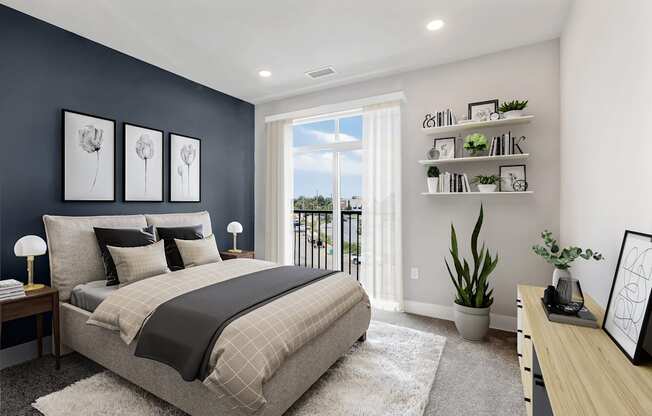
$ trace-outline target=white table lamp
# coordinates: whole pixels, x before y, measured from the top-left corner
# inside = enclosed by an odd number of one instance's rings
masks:
[[[21,238],[15,243],[14,252],[17,257],[27,257],[28,284],[24,286],[25,291],[31,291],[41,289],[45,286],[42,284],[33,284],[34,268],[34,257],[45,254],[47,250],[47,244],[41,237],[34,235],[28,235]]]
[[[242,252],[242,250],[237,249],[237,244],[236,246],[237,238],[237,234],[242,233],[243,229],[242,225],[238,222],[233,222],[229,223],[227,227],[227,232],[232,233],[233,235],[233,248],[228,250],[229,252],[238,253]]]

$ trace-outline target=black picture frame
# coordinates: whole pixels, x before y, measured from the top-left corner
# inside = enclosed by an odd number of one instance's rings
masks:
[[[123,122],[123,167],[122,171],[123,177],[123,202],[165,202],[165,174],[164,176],[165,168],[165,134],[163,130],[150,127],[129,122]],[[161,144],[160,148],[163,153],[161,156],[161,198],[154,200],[142,200],[128,199],[127,194],[127,126],[132,126],[157,132],[161,134]]]
[[[61,195],[62,202],[79,202],[102,203],[109,203],[116,202],[117,165],[117,153],[116,149],[117,145],[116,136],[116,130],[117,124],[116,120],[89,113],[63,108],[62,107],[61,112],[61,182],[62,186]],[[66,114],[68,113],[86,117],[95,118],[103,121],[113,123],[113,137],[111,138],[113,143],[113,176],[112,199],[75,199],[66,197],[66,163],[69,163],[66,159]]]
[[[515,168],[522,167],[523,169],[523,181],[524,179],[527,183],[527,174],[526,165],[524,164],[518,164],[514,165],[500,165],[499,168],[499,173],[498,177],[502,179],[502,172],[503,168]],[[500,180],[498,184],[499,192],[503,192],[503,180]],[[507,192],[513,192],[511,191],[504,191]],[[512,191],[515,192],[519,192],[517,191]]]
[[[650,323],[650,317],[652,310],[652,294],[648,296],[647,303],[641,324],[640,331],[633,356],[630,355],[611,332],[607,329],[607,322],[614,297],[614,291],[617,285],[620,267],[622,260],[628,237],[632,235],[647,238],[652,242],[652,234],[645,233],[629,230],[625,230],[617,263],[606,309],[604,315],[602,326],[603,331],[607,334],[629,360],[633,365],[640,365],[644,358],[649,358],[651,352],[644,350],[644,344],[648,336],[652,335],[648,333],[648,327]]]
[[[457,154],[456,149],[457,151],[456,147],[457,137],[447,137],[443,138],[438,138],[434,139],[433,146],[435,148],[437,148],[437,142],[442,141],[452,141],[453,145],[453,157],[451,158],[444,159],[440,157],[438,160],[448,160],[455,159]]]
[[[493,104],[494,108],[492,112],[492,113],[497,112],[498,112],[499,104],[499,100],[497,99],[491,99],[493,100],[488,100],[477,102],[469,103],[468,106],[468,120],[472,120],[472,109],[474,106],[487,105]]]
[[[172,203],[197,203],[201,202],[202,175],[201,171],[203,164],[203,159],[201,147],[202,141],[200,138],[195,137],[185,134],[173,132],[168,132],[168,149],[169,169],[168,188],[169,194],[168,201]],[[199,177],[198,184],[198,199],[194,200],[178,200],[173,197],[173,168],[173,136],[177,136],[188,139],[195,140],[198,142]]]

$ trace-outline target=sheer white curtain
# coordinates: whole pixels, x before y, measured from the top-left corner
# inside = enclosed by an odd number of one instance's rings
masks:
[[[361,282],[372,299],[373,306],[381,309],[403,311],[402,244],[401,221],[401,111],[399,102],[384,104],[365,107],[363,115],[363,208],[362,248],[363,256],[361,274]]]
[[[266,123],[265,127],[266,143],[266,184],[265,193],[266,197],[265,216],[265,259],[286,265],[292,264],[293,260],[292,251],[292,209],[293,187],[292,162],[292,120],[280,120]]]

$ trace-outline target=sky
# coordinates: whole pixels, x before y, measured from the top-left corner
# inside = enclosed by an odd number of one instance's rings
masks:
[[[331,196],[333,179],[332,164],[333,152],[320,152],[298,155],[294,155],[294,197],[304,196],[311,197],[318,195]],[[342,153],[340,171],[341,169],[341,197],[347,199],[353,196],[360,196],[362,184],[361,170],[362,166],[361,154],[359,150]],[[335,120],[327,120],[314,123],[294,126],[293,131],[293,144],[295,148],[307,145],[323,143],[331,143],[335,141]],[[362,120],[361,116],[340,119],[340,141],[362,140]]]

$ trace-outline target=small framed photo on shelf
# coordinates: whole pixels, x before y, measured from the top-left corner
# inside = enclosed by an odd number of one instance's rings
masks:
[[[527,190],[526,165],[504,165],[499,167],[499,175],[501,179],[499,183],[499,190],[502,192],[523,192]]]
[[[468,104],[468,119],[474,121],[487,121],[491,119],[491,115],[498,112],[499,102],[497,98],[492,100],[483,101]]]
[[[439,153],[439,160],[443,160],[454,159],[456,154],[456,137],[450,137],[448,138],[440,138],[434,140],[434,147]]]
[[[646,355],[644,349],[644,342],[646,338],[652,335],[647,332],[652,306],[650,300],[652,286],[649,280],[652,267],[652,235],[626,230],[623,239],[619,257],[603,323],[603,329],[633,364],[639,364]]]

